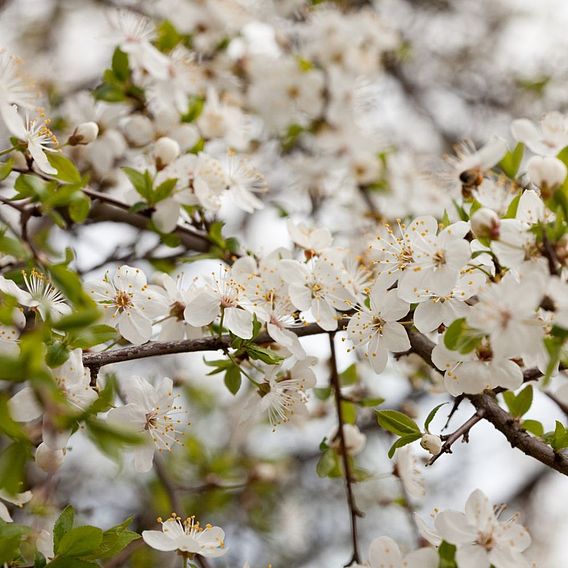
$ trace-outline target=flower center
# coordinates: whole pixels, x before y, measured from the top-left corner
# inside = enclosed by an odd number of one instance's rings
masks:
[[[145,417],[146,421],[144,428],[144,429],[148,431],[157,427],[158,419],[158,414],[156,410],[151,410],[150,412],[146,413]]]
[[[372,321],[372,326],[377,332],[382,333],[385,321],[383,319],[377,316],[375,316]]]
[[[184,317],[185,305],[178,301],[176,301],[171,305],[170,310],[170,317],[172,317],[179,321],[183,321]]]
[[[494,547],[495,543],[493,538],[493,534],[491,533],[483,534],[485,533],[480,533],[477,540],[477,544],[482,547],[489,551]]]
[[[435,266],[439,268],[440,267],[446,264],[446,260],[445,251],[441,250],[437,250],[433,256],[433,261]]]
[[[410,247],[405,245],[401,249],[397,256],[399,268],[402,269],[407,268],[405,267],[413,261],[413,252]]]
[[[310,287],[312,298],[317,298],[321,296],[321,292],[323,288],[320,284],[316,282],[317,283],[313,283]]]
[[[132,296],[128,293],[124,291],[117,291],[116,296],[115,294],[114,302],[116,306],[121,312],[131,307],[132,305]]]

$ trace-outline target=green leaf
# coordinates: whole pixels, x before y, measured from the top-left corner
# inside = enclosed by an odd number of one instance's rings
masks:
[[[45,567],[47,563],[46,558],[38,551],[36,551],[33,568],[45,568]]]
[[[57,554],[61,556],[81,556],[92,553],[100,547],[103,539],[103,532],[100,528],[92,526],[81,526],[72,529],[65,533],[60,540]]]
[[[477,331],[468,327],[464,318],[457,319],[447,329],[444,335],[444,344],[448,349],[458,351],[463,354],[466,354],[472,351],[478,346],[481,341],[482,337]]]
[[[74,557],[59,557],[54,560],[48,564],[48,568],[99,568],[99,564],[95,562],[87,561]]]
[[[76,311],[57,320],[53,325],[54,328],[63,331],[67,331],[79,328],[84,328],[96,322],[100,317],[100,313],[97,307],[92,306],[88,308]]]
[[[319,477],[339,477],[342,475],[339,457],[335,451],[330,448],[323,452],[316,466],[316,472]]]
[[[445,541],[444,540],[438,548],[438,553],[440,558],[440,562],[437,568],[458,568],[455,559],[456,550],[457,550],[456,546]]]
[[[342,401],[341,404],[343,419],[344,423],[351,424],[355,424],[357,417],[357,407],[354,403],[347,401]]]
[[[209,376],[227,371],[230,367],[234,366],[234,362],[229,359],[209,360],[202,359],[206,365],[215,368],[207,374]]]
[[[35,176],[27,174],[20,174],[17,178],[14,184],[14,188],[17,192],[19,199],[30,197],[36,200],[46,194],[46,188],[47,184],[42,180]]]
[[[204,97],[194,96],[190,97],[187,112],[181,117],[181,121],[185,123],[191,123],[197,120],[201,114],[203,110],[205,103]]]
[[[117,390],[116,385],[116,376],[108,373],[105,377],[106,381],[103,389],[99,391],[99,395],[97,399],[87,407],[84,413],[86,415],[95,415],[101,412],[106,412],[112,408],[115,399],[115,395]]]
[[[75,348],[79,347],[85,349],[113,340],[117,337],[117,333],[115,329],[107,325],[102,324],[89,327],[85,329],[73,330],[73,333],[70,342],[71,347]]]
[[[246,351],[251,359],[260,360],[265,363],[271,365],[275,365],[281,362],[284,359],[269,349],[261,347],[255,344],[251,344],[245,346]]]
[[[79,306],[96,306],[95,302],[89,297],[83,289],[81,279],[77,273],[71,270],[66,266],[62,264],[50,265],[48,269],[55,284],[74,305]]]
[[[544,344],[549,356],[549,360],[545,372],[543,380],[543,385],[546,386],[554,373],[560,360],[561,353],[564,345],[565,340],[561,337],[550,336],[544,338]]]
[[[551,435],[547,435],[548,442],[552,447],[555,451],[559,451],[563,449],[568,447],[568,431],[560,421],[556,421],[555,426],[555,431]]]
[[[169,197],[172,193],[175,187],[177,182],[177,178],[174,178],[166,180],[162,183],[154,190],[153,199],[153,203],[156,203],[165,199]]]
[[[30,444],[23,440],[17,440],[5,448],[0,455],[0,488],[13,495],[21,491],[24,478],[26,462],[31,456]]]
[[[543,437],[544,433],[544,428],[541,422],[534,420],[529,419],[523,421],[521,427],[528,432],[538,437]]]
[[[357,366],[355,362],[346,369],[341,373],[339,375],[341,386],[349,386],[354,384],[358,381],[358,377]]]
[[[74,510],[72,506],[68,504],[62,512],[55,523],[53,532],[54,548],[54,552],[58,555],[61,540],[65,534],[69,532],[73,528],[74,518]]]
[[[82,192],[77,192],[73,197],[70,202],[68,206],[68,211],[71,218],[75,223],[83,223],[87,218],[89,214],[91,206],[91,200],[89,196]]]
[[[239,367],[233,364],[232,366],[227,369],[224,379],[224,383],[228,390],[234,395],[239,391],[241,384],[241,371]]]
[[[72,184],[81,184],[82,179],[80,174],[73,162],[62,153],[60,152],[46,152],[47,158],[51,166],[57,170],[56,178],[62,182]]]
[[[46,359],[46,364],[51,368],[59,367],[65,363],[69,357],[69,350],[63,342],[57,341],[52,344],[48,346],[47,350]]]
[[[0,432],[1,432],[14,440],[27,441],[28,437],[24,429],[21,424],[13,420],[10,414],[8,404],[9,396],[4,393],[0,395]]]
[[[502,218],[509,219],[515,218],[517,213],[518,207],[522,193],[523,192],[519,192],[513,199],[509,205],[505,214]]]
[[[132,517],[130,517],[123,522],[105,531],[102,536],[102,540],[101,544],[95,552],[87,557],[87,559],[106,559],[114,556],[120,552],[131,542],[140,538],[140,535],[127,529],[132,522]]]
[[[85,422],[88,435],[101,451],[116,461],[120,461],[122,457],[122,450],[125,445],[138,445],[144,442],[144,438],[134,431],[129,431],[123,428],[119,429],[107,422],[90,417]]]
[[[389,459],[392,459],[396,450],[397,449],[404,446],[409,444],[421,438],[422,434],[419,432],[415,432],[415,433],[403,435],[395,441],[389,450],[388,455]]]
[[[93,93],[95,99],[104,101],[112,103],[126,101],[126,96],[122,87],[118,85],[106,83],[104,83],[96,87]]]
[[[142,173],[130,167],[123,167],[122,170],[127,176],[136,191],[144,198],[147,203],[152,203],[153,193],[153,186],[151,177],[148,171]]]
[[[524,152],[524,143],[519,142],[512,151],[508,151],[499,163],[499,166],[505,174],[511,179],[515,179],[523,158]]]
[[[318,399],[323,401],[328,399],[331,393],[331,388],[329,387],[325,387],[321,388],[314,388],[313,391],[315,395]]]
[[[456,350],[459,339],[463,333],[466,325],[465,318],[460,318],[451,323],[449,327],[446,330],[444,336],[444,343],[447,348],[451,350]]]
[[[364,407],[373,407],[378,406],[384,403],[385,399],[378,397],[369,397],[363,399],[359,401],[359,405],[363,406]]]
[[[14,162],[12,158],[10,158],[4,162],[0,164],[0,181],[2,181],[11,173],[13,166]]]
[[[25,538],[31,533],[31,529],[27,526],[11,522],[9,523],[0,519],[0,562],[4,566],[17,566],[19,563],[13,565],[11,561],[19,559],[20,555],[20,545]]]
[[[119,48],[117,47],[114,51],[111,64],[113,73],[116,79],[121,82],[124,82],[128,80],[130,76],[129,62],[128,55]]]
[[[183,36],[180,34],[169,20],[164,20],[158,25],[156,30],[157,34],[156,42],[156,46],[160,51],[168,53],[172,50],[183,40]]]
[[[378,424],[384,429],[399,436],[402,436],[410,434],[421,434],[420,429],[414,421],[406,415],[396,410],[379,410],[377,413]]]
[[[445,402],[438,405],[434,408],[432,409],[428,415],[424,424],[424,428],[426,432],[429,432],[429,426],[432,421],[441,407],[449,403]]]
[[[519,418],[523,416],[531,407],[533,399],[533,390],[532,385],[528,385],[517,395],[510,391],[503,392],[503,395],[505,402],[512,416]]]

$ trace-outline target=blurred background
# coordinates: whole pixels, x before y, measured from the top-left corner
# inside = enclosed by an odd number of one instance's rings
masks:
[[[392,174],[412,185],[412,209],[440,211],[435,198],[409,170],[452,151],[453,145],[466,139],[480,145],[495,133],[511,141],[509,126],[512,119],[526,117],[536,121],[548,110],[566,111],[568,92],[568,6],[564,0],[381,0],[373,3],[378,14],[400,41],[396,57],[386,57],[380,72],[362,85],[362,100],[375,137],[385,147],[396,147],[402,156]],[[209,377],[201,353],[119,364],[114,370],[121,381],[134,374],[175,377],[190,415],[191,429],[166,466],[176,481],[185,511],[226,529],[229,554],[214,566],[240,567],[247,560],[252,567],[309,568],[340,566],[349,558],[349,519],[341,480],[320,479],[316,473],[319,444],[336,422],[331,405],[312,396],[309,422],[282,426],[274,432],[268,423],[244,427],[239,419],[242,396],[235,400],[215,377]],[[453,455],[443,456],[433,467],[423,469],[427,495],[410,506],[426,518],[433,507],[462,509],[468,494],[481,487],[495,503],[508,502],[511,510],[521,510],[534,541],[529,554],[541,568],[561,568],[568,565],[566,542],[568,535],[568,481],[513,449],[488,423],[474,427],[469,444],[455,444]],[[0,0],[0,46],[22,59],[28,73],[48,94],[53,109],[74,93],[97,86],[114,50],[108,16],[110,9],[123,5],[137,12],[177,22],[169,1],[123,2],[108,0]],[[151,525],[157,515],[168,516],[172,505],[156,474],[137,475],[127,460],[121,468],[100,455],[90,443],[79,435],[55,481],[61,500],[70,499],[83,518],[104,528],[133,514],[140,529]],[[373,537],[388,534],[407,548],[415,547],[418,538],[408,508],[397,503],[402,490],[385,455],[391,442],[377,427],[370,410],[358,423],[369,438],[359,464],[371,473],[368,480],[355,485],[357,501],[366,515],[359,524],[364,551]],[[431,407],[447,400],[446,396],[413,388],[422,380],[416,372],[413,382],[403,375],[404,363],[378,377],[361,367],[361,379],[368,392],[386,399],[385,408],[403,408],[422,422]],[[85,280],[100,279],[105,267],[99,266],[116,247],[151,239],[124,225],[99,224],[82,228],[72,239]],[[237,233],[249,247],[266,251],[280,245],[290,245],[285,223],[272,209],[256,213],[246,225],[237,213],[227,210],[228,234]],[[270,27],[293,21],[303,2],[291,0],[242,1],[257,22]],[[304,338],[307,352],[322,357],[317,369],[319,385],[325,388],[328,378],[326,338]],[[559,410],[544,396],[538,398],[530,414],[551,429]],[[168,566],[172,556],[159,559],[141,548],[129,560],[134,567]],[[275,164],[270,183],[280,187],[278,205],[287,201],[281,164]],[[319,220],[333,230],[341,226],[341,214],[329,210]],[[464,402],[450,423],[456,427],[473,413]],[[353,356],[339,349],[340,371],[354,362]],[[431,428],[437,432],[443,427],[448,413],[441,410]],[[54,234],[56,246],[68,245],[69,236]],[[178,0],[177,5],[206,4],[203,0]],[[188,277],[207,268],[188,266]],[[427,460],[426,453],[417,453],[418,459]],[[257,49],[270,48],[260,40]]]

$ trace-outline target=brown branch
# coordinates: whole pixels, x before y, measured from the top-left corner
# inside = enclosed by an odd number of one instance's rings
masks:
[[[345,566],[360,562],[360,558],[358,546],[357,517],[364,517],[363,513],[357,507],[353,493],[352,485],[353,481],[351,470],[351,466],[346,443],[344,431],[344,423],[341,392],[341,388],[337,365],[334,340],[336,334],[329,334],[330,356],[331,371],[330,384],[334,392],[338,422],[338,426],[339,448],[343,466],[346,492],[351,522],[351,527],[352,547],[353,551],[351,559]]]
[[[517,448],[527,455],[565,475],[568,475],[568,457],[563,454],[555,452],[551,447],[522,429],[519,423],[507,412],[500,407],[493,393],[488,394],[466,395],[478,412],[483,411],[483,418],[487,420],[506,437],[512,446]],[[435,344],[421,333],[411,330],[408,334],[413,351],[419,355],[428,363],[433,366],[431,354]],[[538,377],[532,368],[524,372],[525,380],[534,380]]]
[[[89,213],[89,221],[107,221],[123,223],[147,231],[150,218],[149,212],[132,213],[129,205],[102,192],[87,188],[81,190],[94,201]],[[198,252],[208,252],[212,245],[208,236],[185,226],[178,225],[171,233],[177,236],[184,248]],[[13,171],[34,175],[47,181],[53,181],[52,177],[29,168],[14,168]]]
[[[141,213],[134,213],[130,212],[130,206],[104,193],[89,189],[83,189],[83,192],[94,200],[93,205],[89,214],[89,218],[94,221],[109,221],[123,223],[133,226],[140,229],[148,229],[149,216]],[[176,235],[180,240],[184,247],[199,252],[207,252],[210,248],[211,244],[207,236],[191,229],[188,227],[178,225],[172,233]]]
[[[231,337],[227,334],[220,337],[213,336],[190,340],[178,340],[161,342],[156,341],[137,346],[132,346],[106,351],[94,353],[84,353],[83,362],[86,367],[95,368],[109,364],[151,357],[173,354],[221,350],[230,348]],[[327,333],[330,333],[314,323],[291,329],[298,337]],[[266,332],[260,334],[254,341],[259,344],[275,342]],[[338,323],[339,329],[343,329],[349,321],[345,318],[341,318]]]
[[[555,251],[551,244],[545,231],[543,231],[542,242],[542,252],[546,259],[548,264],[549,271],[551,275],[559,275],[559,270],[558,268],[559,264],[557,256]]]
[[[169,499],[172,510],[178,514],[183,513],[183,507],[175,484],[168,474],[163,460],[160,455],[155,455],[153,465],[157,476]]]
[[[426,465],[430,466],[437,461],[440,456],[445,453],[452,453],[452,445],[461,438],[463,438],[463,442],[469,442],[469,433],[472,427],[480,421],[481,421],[485,413],[483,409],[480,409],[471,417],[451,434],[441,437],[444,442],[439,453],[431,458]]]
[[[495,428],[505,435],[512,447],[516,447],[526,454],[534,458],[553,469],[565,475],[568,475],[568,457],[563,454],[555,452],[551,447],[523,430],[518,422],[508,413],[500,407],[494,396],[487,394],[473,395],[467,397],[478,410],[483,409],[485,413],[485,418],[494,425]]]

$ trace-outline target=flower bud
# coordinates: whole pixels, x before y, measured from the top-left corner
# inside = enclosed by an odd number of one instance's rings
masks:
[[[134,115],[125,122],[123,129],[126,137],[130,143],[136,146],[144,146],[152,141],[154,130],[152,122],[150,119],[142,115]]]
[[[427,433],[426,433],[421,437],[420,445],[431,454],[435,456],[439,454],[441,450],[442,444],[441,438],[439,436]]]
[[[270,463],[265,462],[263,463],[257,463],[252,469],[250,475],[253,479],[258,480],[264,482],[273,483],[277,481],[278,477],[278,471],[275,465]]]
[[[154,151],[157,169],[160,170],[175,160],[180,155],[180,146],[176,141],[168,137],[161,137],[155,142]]]
[[[68,144],[72,146],[79,145],[85,145],[89,144],[95,140],[98,136],[99,130],[97,123],[93,122],[86,122],[78,125],[75,129],[70,137],[69,136]]]
[[[546,199],[550,198],[556,189],[564,183],[568,171],[566,165],[561,161],[554,157],[548,157],[534,156],[529,161],[527,165],[527,172],[532,183],[539,187],[543,198]]]
[[[501,220],[497,213],[491,209],[487,208],[479,208],[472,216],[470,220],[472,232],[478,238],[487,238],[495,240],[499,238]]]
[[[50,473],[57,471],[64,461],[65,450],[55,450],[51,448],[44,443],[42,443],[36,448],[35,459],[36,463],[43,471]]]
[[[361,433],[359,429],[356,425],[348,424],[344,424],[343,431],[347,453],[354,456],[361,452],[364,447],[366,442],[366,438],[365,434]],[[327,438],[330,440],[330,446],[336,449],[340,449],[340,442],[337,428],[334,429]]]

